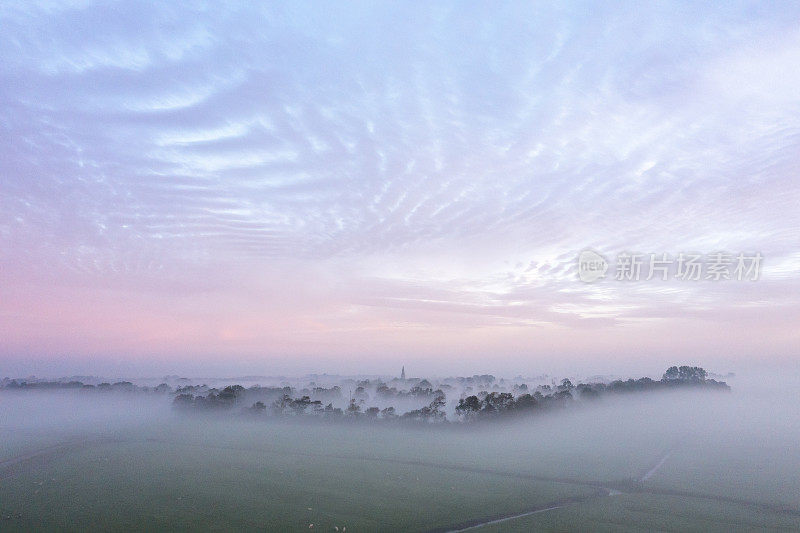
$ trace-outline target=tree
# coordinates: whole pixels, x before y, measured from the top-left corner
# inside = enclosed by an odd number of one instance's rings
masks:
[[[536,399],[532,395],[528,394],[524,394],[519,396],[514,403],[514,409],[520,411],[526,411],[531,410],[537,407],[538,403]]]
[[[674,381],[679,379],[679,370],[677,366],[672,366],[667,369],[662,378],[663,381]]]
[[[505,393],[493,392],[484,397],[483,410],[489,412],[500,411],[500,412],[508,410],[513,405],[514,401],[513,395],[510,393]]]
[[[432,418],[444,420],[446,417],[445,413],[442,410],[446,404],[445,399],[445,395],[441,391],[437,391],[438,393],[434,399],[428,407],[430,416]]]
[[[231,386],[227,386],[219,393],[218,397],[221,401],[229,403],[235,403],[236,399],[246,390],[240,385],[235,385]]]
[[[707,373],[703,368],[698,367],[680,366],[679,369],[679,378],[684,381],[688,381],[699,382],[705,381]]]
[[[376,392],[377,396],[381,398],[389,398],[397,395],[397,389],[393,387],[391,388],[384,384],[377,387]]]
[[[346,410],[346,413],[351,416],[357,416],[360,414],[361,408],[359,404],[358,403],[357,404],[355,399],[351,399],[349,405]]]
[[[192,407],[194,402],[194,397],[190,394],[179,394],[174,398],[173,403],[173,407],[180,409],[187,409]]]
[[[305,414],[307,407],[312,403],[309,396],[303,396],[299,399],[291,400],[290,407],[295,415],[301,415]]]
[[[469,419],[475,416],[475,414],[481,410],[481,402],[476,395],[472,395],[465,398],[461,398],[456,408],[456,413],[465,419]]]
[[[358,399],[365,399],[363,400],[369,399],[369,396],[365,388],[366,387],[360,386],[358,387],[357,387],[354,393],[354,397]]]
[[[290,396],[285,394],[280,398],[275,400],[272,405],[272,410],[275,415],[283,415],[288,407],[291,405],[292,400]]]
[[[700,367],[684,365],[679,367],[673,366],[667,369],[662,378],[662,381],[667,382],[691,382],[696,383],[705,382],[708,373],[702,368]]]
[[[132,382],[124,381],[119,381],[110,386],[113,390],[118,391],[133,392],[135,388]]]
[[[571,392],[567,391],[560,391],[553,394],[553,398],[559,401],[563,407],[568,402],[573,400],[573,396]]]
[[[590,385],[584,384],[579,384],[577,388],[580,398],[590,400],[597,399],[599,396],[599,392]]]

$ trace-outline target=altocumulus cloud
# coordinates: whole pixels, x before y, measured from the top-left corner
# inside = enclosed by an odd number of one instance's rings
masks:
[[[393,333],[410,329],[457,340],[465,330],[486,329],[479,348],[503,347],[499,337],[511,331],[534,338],[548,328],[589,331],[683,320],[749,322],[760,318],[790,347],[790,323],[798,317],[797,251],[800,238],[800,190],[797,179],[800,125],[798,5],[741,2],[721,4],[564,3],[559,5],[304,3],[257,5],[233,2],[226,5],[9,1],[0,6],[0,184],[0,253],[5,273],[6,353],[36,345],[36,331],[73,306],[64,294],[83,286],[110,307],[108,290],[151,294],[136,308],[111,309],[127,319],[158,311],[184,325],[173,336],[142,326],[154,341],[141,346],[117,331],[98,338],[111,351],[175,347],[199,337],[219,348],[255,354],[275,342],[286,352],[314,351],[332,340],[338,349],[371,352],[412,348]],[[575,282],[574,256],[586,246],[606,252],[761,251],[766,257],[762,282],[748,286],[675,283],[583,286]],[[94,349],[55,327],[57,341],[74,354]],[[23,297],[21,283],[33,294],[26,312],[14,307]],[[91,329],[87,319],[60,326],[72,332]],[[62,303],[47,297],[48,286],[64,292]],[[309,345],[290,339],[292,330],[314,340]],[[290,303],[290,287],[308,303]]]

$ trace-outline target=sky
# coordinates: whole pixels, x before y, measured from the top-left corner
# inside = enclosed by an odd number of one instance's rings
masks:
[[[398,373],[404,363],[411,373],[532,375],[550,370],[661,370],[665,364],[686,362],[724,371],[739,364],[793,363],[800,349],[800,68],[800,4],[791,2],[587,2],[531,3],[460,2],[170,3],[5,0],[0,6],[0,376],[29,374],[212,375],[301,373]],[[615,259],[620,253],[718,253],[762,255],[758,280],[615,280]],[[590,248],[612,263],[606,278],[587,284],[578,279],[577,255]]]

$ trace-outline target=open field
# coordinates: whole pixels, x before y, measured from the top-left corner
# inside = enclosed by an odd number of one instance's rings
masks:
[[[14,517],[3,522],[3,526],[23,529],[92,528],[120,530],[185,529],[308,529],[309,523],[326,531],[345,524],[351,531],[426,530],[484,516],[485,508],[497,513],[512,513],[557,499],[593,494],[590,488],[446,468],[313,455],[276,453],[261,445],[232,448],[147,440],[125,442],[103,441],[56,449],[30,460],[30,468],[2,481],[2,514]]]
[[[638,531],[700,531],[709,532],[799,530],[800,518],[756,508],[711,500],[660,495],[632,494],[622,494],[572,505],[476,529],[484,533],[544,531],[594,531],[615,532]]]
[[[38,397],[3,397],[7,423],[0,432],[0,510],[2,530],[230,530],[320,530],[348,527],[348,531],[448,531],[539,510],[548,510],[475,528],[488,531],[527,530],[688,530],[777,529],[800,530],[800,459],[784,445],[792,432],[791,417],[774,426],[733,424],[725,416],[748,416],[736,396],[666,395],[629,401],[625,398],[524,419],[482,426],[444,427],[357,423],[300,422],[224,417],[180,416],[164,406],[139,405],[137,414],[118,416],[123,403],[95,412],[81,400],[71,405],[84,421],[59,430],[58,418],[36,411],[37,419],[21,415]],[[696,409],[690,422],[679,424],[692,405]],[[733,436],[722,428],[739,428]]]

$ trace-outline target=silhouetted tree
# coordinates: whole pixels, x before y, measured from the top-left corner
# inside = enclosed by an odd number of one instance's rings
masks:
[[[472,419],[481,409],[481,402],[477,396],[472,395],[465,398],[461,398],[456,408],[456,413],[464,419]]]

